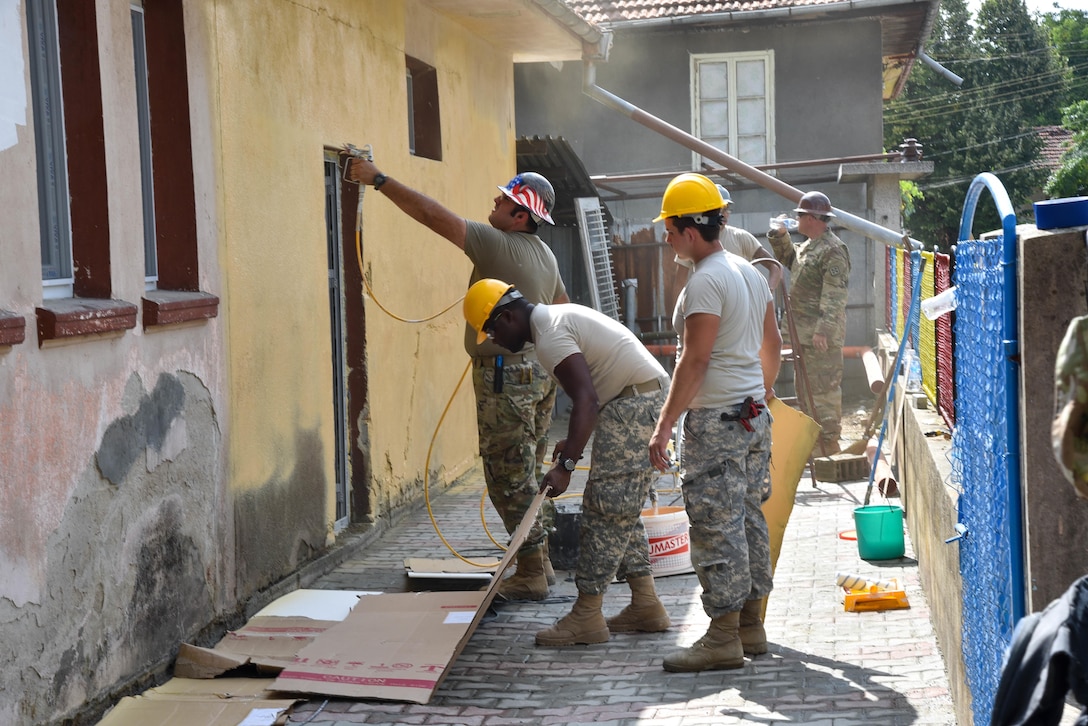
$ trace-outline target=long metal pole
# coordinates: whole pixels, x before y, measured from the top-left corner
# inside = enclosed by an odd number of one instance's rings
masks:
[[[634,121],[680,144],[796,204],[800,201],[804,192],[730,155],[692,135],[641,109],[596,85],[595,81],[596,69],[592,60],[584,59],[583,92],[604,105],[625,114]],[[837,208],[833,208],[837,219],[845,227],[891,247],[902,247],[904,235]],[[916,240],[907,238],[912,249],[922,249],[923,245]]]

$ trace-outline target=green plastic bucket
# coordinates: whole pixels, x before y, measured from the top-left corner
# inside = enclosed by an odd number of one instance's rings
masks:
[[[903,521],[904,510],[899,506],[893,505],[871,505],[855,508],[854,517],[860,559],[871,560],[889,560],[903,557],[905,552]]]

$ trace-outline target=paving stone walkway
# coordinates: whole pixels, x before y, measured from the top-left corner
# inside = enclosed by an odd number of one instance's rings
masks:
[[[290,717],[290,724],[457,724],[491,726],[503,724],[646,724],[684,726],[699,724],[955,725],[948,683],[908,534],[904,559],[877,563],[860,560],[856,542],[839,538],[839,532],[854,529],[853,511],[865,496],[866,481],[813,486],[808,478],[801,480],[779,561],[766,616],[770,653],[746,661],[743,669],[695,674],[669,674],[661,669],[663,654],[699,639],[709,622],[700,605],[698,582],[692,573],[656,578],[656,585],[674,623],[666,633],[613,636],[605,645],[537,648],[533,635],[566,613],[576,595],[571,573],[562,571],[545,602],[499,604],[472,637],[428,705],[370,701],[314,700],[298,705]],[[405,557],[449,557],[425,510],[421,511],[311,586],[316,588],[393,591],[418,590],[422,586],[404,576]],[[481,475],[472,475],[435,498],[431,505],[444,535],[464,556],[486,558],[496,555],[480,520]],[[907,593],[910,609],[855,613],[843,611],[843,591],[834,583],[837,570],[885,579],[897,578]],[[614,585],[605,597],[606,616],[619,611],[629,599],[626,586]],[[488,504],[486,520],[496,539],[504,535],[500,521]],[[678,495],[663,491],[661,505]]]

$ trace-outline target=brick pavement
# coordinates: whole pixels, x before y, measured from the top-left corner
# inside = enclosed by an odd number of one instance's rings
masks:
[[[908,534],[906,558],[874,565],[859,559],[856,542],[839,539],[838,532],[854,528],[851,514],[865,494],[866,482],[813,485],[805,478],[799,486],[766,614],[770,653],[746,661],[743,669],[695,674],[668,674],[661,669],[663,654],[700,638],[709,622],[700,606],[698,582],[692,573],[658,578],[655,582],[674,624],[661,634],[615,635],[607,644],[544,649],[534,645],[534,634],[566,613],[576,594],[570,573],[562,572],[547,602],[501,604],[479,627],[428,705],[373,701],[317,700],[298,705],[290,717],[290,724],[458,724],[488,726],[504,724],[657,724],[668,726],[703,724],[819,724],[824,726],[926,724],[955,724],[948,683]],[[404,576],[404,557],[449,557],[424,509],[311,586],[321,588],[396,591],[421,588]],[[433,499],[433,510],[446,538],[466,556],[490,557],[496,554],[479,520],[482,476],[474,475]],[[840,569],[880,578],[898,577],[911,603],[910,610],[846,613],[833,577]],[[606,616],[619,611],[628,600],[626,586],[614,585],[605,597]],[[497,539],[503,534],[501,523],[488,504],[487,524]],[[665,492],[662,504],[676,495]]]

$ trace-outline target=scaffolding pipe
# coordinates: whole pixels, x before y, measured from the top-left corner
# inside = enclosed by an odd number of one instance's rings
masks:
[[[623,279],[622,284],[624,295],[624,323],[627,328],[636,334],[640,332],[640,328],[637,323],[637,303],[638,279]]]
[[[641,109],[596,85],[596,69],[594,61],[584,57],[583,92],[603,105],[624,114],[636,122],[668,138],[740,175],[797,205],[804,193],[794,187],[732,156],[688,133]],[[845,211],[833,207],[836,217],[843,226],[890,247],[906,246],[918,250],[923,248],[922,244],[900,232],[896,232]]]

